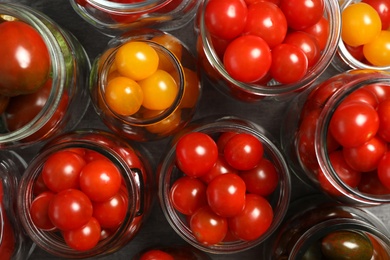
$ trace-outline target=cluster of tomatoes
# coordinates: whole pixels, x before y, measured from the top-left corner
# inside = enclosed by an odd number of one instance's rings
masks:
[[[0,37],[2,40],[0,47],[0,57],[5,61],[0,66],[0,114],[3,113],[3,119],[5,120],[6,130],[11,132],[21,128],[33,119],[43,108],[50,94],[52,86],[52,81],[50,77],[51,67],[51,60],[47,46],[45,42],[38,31],[30,25],[24,22],[15,19],[5,20],[0,20]],[[63,116],[68,100],[66,92],[57,111],[53,117],[35,136],[38,137],[47,134],[56,123]]]
[[[390,86],[383,84],[368,84],[356,90],[347,96],[335,110],[330,120],[327,137],[327,149],[330,162],[338,176],[345,184],[362,192],[375,195],[390,194],[390,154],[387,147],[390,140]],[[332,185],[318,165],[314,146],[317,122],[324,103],[334,92],[345,84],[339,75],[341,81],[330,84],[326,81],[315,91],[310,96],[302,112],[302,118],[297,135],[297,142],[300,159],[306,168],[315,173],[319,183],[326,192],[335,196],[340,196],[341,192]]]
[[[99,241],[108,237],[122,224],[127,213],[129,201],[127,188],[119,168],[103,154],[93,150],[82,148],[66,148],[50,155],[44,163],[40,173],[33,186],[34,198],[30,207],[30,216],[35,227],[44,231],[60,233],[68,246],[75,250],[82,251],[93,249]],[[130,165],[142,168],[142,164],[133,150],[122,147],[116,147],[117,151]]]
[[[375,66],[389,66],[390,64],[390,10],[390,1],[386,0],[364,0],[362,1],[348,5],[342,12],[342,25],[341,38],[345,44],[347,49],[353,57],[362,62]]]
[[[305,76],[309,68],[316,64],[326,45],[329,33],[329,24],[324,14],[325,5],[323,0],[306,1],[302,0],[294,1],[284,0],[268,1],[244,0],[210,0],[205,3],[204,23],[211,36],[211,42],[216,52],[222,61],[226,70],[232,78],[245,83],[264,84],[273,79],[282,84],[296,83]]]
[[[273,209],[266,197],[273,193],[279,182],[278,172],[273,163],[265,157],[263,144],[258,138],[249,133],[223,132],[214,138],[203,132],[189,132],[178,139],[176,146],[176,166],[185,174],[174,181],[169,192],[169,197],[173,207],[180,213],[185,215],[192,233],[198,242],[207,245],[214,245],[222,242],[239,240],[250,241],[258,239],[268,230],[273,220]]]

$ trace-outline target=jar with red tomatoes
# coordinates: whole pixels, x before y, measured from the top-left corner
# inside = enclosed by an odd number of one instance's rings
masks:
[[[217,0],[206,0],[200,8],[196,18],[195,29],[197,33],[197,50],[203,73],[215,87],[223,93],[236,99],[246,102],[255,102],[267,97],[278,100],[288,97],[310,86],[325,70],[330,64],[336,52],[340,36],[341,20],[338,0],[325,1],[321,0],[304,1],[306,0],[292,1],[287,0],[273,1],[232,0],[227,1]]]
[[[193,122],[181,133],[174,138],[171,146],[160,163],[158,173],[158,196],[163,213],[173,229],[189,244],[205,252],[216,254],[228,254],[240,252],[262,244],[275,230],[283,219],[289,204],[291,189],[291,182],[288,167],[281,152],[271,136],[264,131],[260,126],[250,121],[230,116],[200,119]]]
[[[18,208],[21,221],[24,228],[36,245],[52,255],[63,258],[82,258],[102,256],[115,252],[131,241],[140,230],[148,215],[153,201],[152,189],[154,185],[151,168],[147,154],[143,149],[120,138],[111,133],[98,130],[80,130],[60,135],[45,145],[36,157],[32,159],[22,177],[20,184],[18,196]]]
[[[291,203],[289,210],[284,221],[276,232],[267,242],[263,252],[263,259],[268,259],[272,260],[281,259],[358,259],[364,260],[383,259],[390,259],[390,246],[389,231],[381,220],[369,211],[365,209],[339,203],[320,194],[314,194],[299,199]]]
[[[0,255],[2,259],[19,260],[27,259],[29,256],[33,245],[31,241],[25,234],[21,227],[19,219],[16,212],[16,204],[19,180],[23,172],[27,166],[26,161],[17,153],[13,151],[9,151],[0,151],[0,162],[1,160],[0,169]]]
[[[45,15],[27,6],[10,3],[1,3],[0,8],[0,36],[1,40],[0,55],[3,61],[0,65],[0,111],[1,115],[0,126],[0,149],[12,147],[24,147],[42,142],[57,134],[71,129],[77,125],[83,116],[89,104],[89,95],[86,87],[87,77],[90,67],[89,59],[80,43],[72,34],[66,31]]]
[[[191,21],[201,1],[197,0],[69,0],[76,13],[102,33],[109,36],[116,36],[131,30],[143,28],[152,28],[166,31],[175,30],[181,28]]]
[[[378,0],[364,0],[360,1],[352,0],[346,0],[341,5],[342,28],[340,40],[338,44],[338,49],[332,64],[334,68],[341,72],[352,69],[390,70],[390,5],[390,1]]]
[[[162,139],[172,135],[184,127],[193,118],[201,93],[201,87],[194,57],[186,46],[176,37],[168,33],[152,29],[143,29],[136,31],[132,31],[120,37],[115,38],[109,42],[107,48],[94,62],[91,74],[90,87],[92,102],[98,115],[108,128],[120,135],[128,139],[140,141],[152,141]]]
[[[334,76],[320,83],[313,88],[298,96],[291,104],[286,115],[281,132],[282,145],[293,172],[303,181],[322,191],[338,201],[364,206],[370,206],[390,203],[390,185],[388,144],[389,140],[390,82],[390,73],[372,70],[352,70]]]

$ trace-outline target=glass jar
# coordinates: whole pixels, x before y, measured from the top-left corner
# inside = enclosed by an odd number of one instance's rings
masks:
[[[92,102],[97,113],[109,129],[128,139],[140,141],[154,141],[170,136],[185,126],[193,118],[201,93],[201,87],[197,72],[195,58],[181,41],[174,36],[164,32],[152,29],[144,29],[137,31],[132,31],[109,42],[107,48],[94,62],[91,74],[90,87]],[[122,76],[116,69],[116,55],[120,48],[130,43],[141,43],[146,49],[153,48],[158,55],[159,65],[152,75],[142,80],[134,79],[137,90],[142,86],[141,90],[131,92],[129,96],[124,93],[117,96],[126,96],[130,99],[112,102],[122,107],[129,104],[136,109],[130,113],[125,113],[109,104],[111,98],[107,91],[110,81]],[[153,86],[157,86],[157,82],[164,85],[170,78],[176,92],[168,98],[163,92],[169,93],[164,88],[151,90]],[[162,72],[166,77],[162,77],[153,83],[148,80]],[[138,98],[132,98],[134,93],[140,93],[143,95],[142,105]],[[160,103],[172,97],[171,101],[160,107],[150,107]],[[146,96],[148,100],[149,106],[146,105]],[[142,65],[133,65],[141,68]]]
[[[20,4],[4,3],[0,5],[0,22],[7,23],[15,20],[24,22],[34,28],[42,38],[48,50],[50,60],[49,77],[45,84],[37,91],[31,94],[14,96],[10,97],[1,121],[0,148],[23,147],[46,140],[54,135],[71,129],[77,125],[83,116],[89,104],[89,96],[86,86],[90,65],[88,57],[82,46],[73,35],[63,29],[45,15],[29,7]]]
[[[160,259],[159,256],[161,257],[165,256],[164,252],[165,253],[172,257],[176,260],[207,260],[212,259],[208,255],[201,251],[195,248],[188,245],[171,245],[173,246],[158,247],[154,247],[145,249],[133,256],[132,260],[138,260],[143,259],[143,257],[149,256],[148,260],[149,259]],[[160,255],[162,251],[162,255]]]
[[[152,190],[154,185],[151,168],[147,154],[142,148],[135,145],[131,145],[124,140],[110,133],[99,130],[79,130],[58,136],[44,146],[36,157],[32,159],[21,179],[18,197],[18,211],[24,228],[35,244],[52,255],[63,258],[82,258],[102,256],[115,252],[131,241],[137,234],[148,216],[153,200]],[[79,227],[66,227],[70,230],[58,225],[58,218],[53,219],[52,215],[47,214],[51,222],[47,225],[38,224],[34,219],[34,211],[30,210],[38,197],[49,193],[53,195],[48,202],[55,200],[56,196],[69,191],[87,194],[92,207],[93,215],[87,220],[96,219],[99,224],[98,242],[91,238],[86,241],[92,240],[97,243],[79,248],[64,238],[67,232],[79,229]],[[46,164],[53,154],[60,154],[65,152],[82,159],[83,170],[95,162],[105,162],[115,166],[120,174],[119,181],[120,189],[113,196],[107,199],[93,197],[91,192],[82,185],[80,168],[71,163],[73,159],[65,159],[77,174],[78,178],[76,184],[61,186],[55,186],[55,181],[43,173],[43,167],[50,167]],[[107,191],[110,186],[101,186],[99,194]],[[67,182],[64,176],[59,185]],[[114,205],[122,205],[119,211]],[[107,209],[107,202],[111,202],[109,207]],[[55,160],[61,160],[60,156]],[[97,181],[93,185],[99,185]],[[104,213],[110,212],[109,216]],[[118,195],[123,199],[118,199]],[[111,203],[112,199],[116,203]],[[108,169],[104,166],[98,166]],[[76,215],[67,215],[71,217]],[[62,207],[66,207],[63,203]],[[50,212],[49,208],[46,212]]]
[[[364,44],[352,47],[346,44],[341,37],[340,41],[339,41],[336,54],[332,62],[332,66],[340,72],[346,71],[352,69],[366,69],[388,71],[390,68],[390,62],[387,62],[387,65],[375,65],[371,63],[364,57],[363,48]],[[382,45],[377,45],[377,47],[370,47],[371,53],[374,51],[378,53],[384,57],[387,57],[385,53],[387,48]],[[350,0],[340,2],[340,6],[341,12],[342,12],[348,7],[356,3],[360,3],[362,1]],[[360,32],[356,32],[355,35],[363,35],[362,39],[365,34],[360,34]],[[359,11],[355,16],[360,16]],[[386,42],[386,40],[382,40],[382,44]],[[358,23],[358,21],[355,22]]]
[[[5,151],[0,151],[0,230],[0,255],[6,259],[18,260],[27,259],[34,247],[30,239],[25,234],[21,228],[19,219],[16,212],[16,203],[19,180],[27,165],[24,159],[17,153],[13,151],[3,150]]]
[[[147,27],[167,31],[179,29],[192,20],[201,1],[195,0],[156,0],[134,1],[121,1],[99,0],[70,0],[73,9],[85,20],[104,34],[111,36],[115,36],[128,31]]]
[[[272,137],[260,126],[248,120],[237,118],[233,116],[214,116],[200,119],[193,122],[174,138],[171,146],[162,158],[161,162],[158,168],[158,194],[160,205],[166,218],[176,233],[192,246],[206,252],[214,254],[230,254],[240,252],[256,246],[264,242],[275,230],[279,225],[283,219],[288,207],[291,194],[291,182],[288,167],[281,152],[279,150]],[[218,138],[227,132],[231,133],[246,134],[252,135],[263,144],[264,153],[262,161],[267,159],[273,166],[276,172],[278,181],[273,190],[266,194],[261,195],[252,190],[250,196],[258,196],[266,199],[272,209],[273,213],[269,226],[263,223],[266,228],[255,237],[242,239],[233,234],[231,230],[228,230],[226,236],[221,242],[214,244],[203,242],[198,239],[191,230],[190,223],[190,219],[197,213],[189,214],[180,213],[173,204],[170,192],[173,185],[179,179],[186,176],[177,164],[176,149],[179,138],[187,133],[201,132],[208,135],[218,142]],[[221,175],[233,173],[238,175],[248,171],[237,170],[218,160],[215,165],[219,165]],[[201,176],[197,178],[206,184],[206,186],[219,176],[211,174],[215,178]],[[267,219],[268,215],[263,208],[258,210],[263,219]],[[258,223],[251,226],[261,226]],[[197,209],[202,210],[204,206]]]
[[[331,259],[354,259],[354,257],[350,258],[352,253],[360,259],[389,259],[390,255],[390,247],[389,232],[382,222],[373,214],[364,209],[346,205],[331,200],[323,196],[317,194],[313,194],[291,203],[289,210],[284,221],[276,232],[268,241],[266,247],[264,247],[263,259],[324,259],[324,255],[335,257]],[[343,253],[343,257],[339,256]]]
[[[224,65],[223,59],[225,51],[229,43],[240,38],[237,37],[232,40],[227,40],[211,34],[208,30],[205,20],[205,10],[210,0],[205,0],[200,7],[196,18],[195,29],[197,33],[197,47],[198,57],[203,73],[212,84],[215,87],[221,92],[228,96],[244,102],[256,102],[266,98],[279,100],[287,98],[296,93],[301,91],[311,85],[326,69],[330,64],[336,52],[338,43],[340,36],[341,18],[338,0],[324,1],[325,7],[322,21],[328,21],[329,33],[328,38],[324,46],[320,47],[321,53],[317,62],[309,67],[303,77],[298,81],[287,81],[283,83],[277,81],[272,78],[269,68],[264,76],[260,79],[244,81],[232,76],[227,70]],[[265,66],[266,61],[260,64],[260,60],[258,66]],[[276,46],[267,45],[270,50]],[[242,33],[241,35],[246,35],[250,33]],[[240,73],[236,72],[237,76]]]
[[[390,88],[389,81],[390,75],[386,72],[370,70],[352,70],[334,76],[320,83],[313,88],[308,90],[296,97],[288,108],[281,130],[281,139],[282,145],[292,170],[298,178],[320,190],[339,201],[364,206],[386,204],[390,202],[390,189],[385,187],[383,183],[379,180],[378,167],[379,162],[385,155],[387,141],[381,138],[377,126],[379,122],[377,110],[381,103],[387,99]],[[359,106],[364,106],[353,110],[360,113],[337,112],[348,103],[354,103],[350,111]],[[338,116],[332,117],[336,115],[347,115],[347,119],[352,119],[348,123],[339,123],[344,121],[337,121]],[[373,118],[370,114],[363,111],[372,111]],[[336,130],[340,124],[345,126]],[[344,133],[343,129],[348,129]],[[366,130],[369,134],[365,135]]]

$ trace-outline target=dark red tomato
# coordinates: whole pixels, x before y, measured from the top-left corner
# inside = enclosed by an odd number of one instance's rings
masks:
[[[49,205],[48,212],[49,217],[51,221],[58,229],[63,230],[70,230],[82,227],[89,221],[92,216],[93,212],[93,208],[91,200],[82,191],[75,189],[70,189],[59,192],[52,199]]]
[[[144,170],[144,166],[141,160],[138,156],[134,149],[133,149],[129,147],[118,147],[120,146],[114,148],[114,149],[125,161],[131,168],[137,168],[141,170]]]
[[[364,45],[355,46],[351,46],[344,43],[345,46],[348,52],[357,60],[363,62],[365,58],[363,51],[363,47]]]
[[[382,158],[379,163],[378,166],[377,171],[378,177],[382,184],[388,189],[390,189],[390,152],[387,152]]]
[[[141,255],[139,260],[174,260],[174,257],[168,253],[161,250],[156,249],[152,249],[146,252]]]
[[[361,146],[350,148],[343,148],[343,153],[345,160],[351,168],[357,171],[364,172],[368,172],[372,171],[376,169],[380,160],[387,151],[387,143],[380,138],[374,136],[369,140]]]
[[[0,95],[0,114],[4,113],[9,103],[10,97],[2,95]]]
[[[33,195],[37,196],[42,193],[46,191],[50,191],[48,187],[45,185],[42,174],[39,174],[37,178],[34,182],[33,191]]]
[[[174,208],[181,213],[187,215],[191,215],[198,209],[203,206],[207,205],[206,186],[203,182],[196,178],[192,178],[187,176],[183,176],[175,181],[171,187],[169,194],[170,199]]]
[[[211,0],[207,2],[204,14],[204,22],[206,27],[210,34],[215,36],[226,40],[230,40],[238,36],[242,33],[245,26],[247,14],[248,12],[246,4],[244,0]]]
[[[215,213],[223,217],[232,217],[240,213],[243,209],[245,205],[246,187],[245,183],[238,175],[230,173],[225,173],[227,174],[220,175],[216,177],[208,184],[206,192],[207,196],[207,200],[210,207]]]
[[[219,153],[222,153],[223,155],[223,151],[228,140],[233,136],[239,133],[235,132],[224,132],[222,133],[221,133],[216,142],[218,147]]]
[[[114,196],[119,190],[121,186],[122,179],[121,174],[119,170],[114,163],[110,161],[105,159],[106,160],[96,160],[89,163],[84,166],[80,174],[80,188],[91,200],[96,202],[100,202],[108,200]]]
[[[368,89],[371,91],[375,94],[377,98],[379,103],[387,99],[390,99],[390,87],[389,85],[379,84],[370,84],[363,87]]]
[[[229,228],[234,235],[243,240],[250,241],[257,239],[267,231],[271,225],[273,220],[273,210],[271,205],[266,199],[261,196],[254,194],[248,194],[246,197],[245,207],[243,211],[238,215],[229,219],[228,224]]]
[[[379,127],[378,132],[377,134],[386,141],[390,143],[390,99],[387,99],[378,104],[377,111],[379,118]]]
[[[343,103],[345,103],[351,101],[356,101],[365,102],[375,108],[376,108],[378,104],[378,100],[376,96],[373,92],[366,88],[359,88],[348,95],[343,101]]]
[[[315,65],[318,61],[320,57],[321,53],[318,43],[315,38],[311,35],[307,33],[300,31],[292,31],[287,34],[285,40],[284,38],[284,43],[291,44],[296,46],[300,48],[305,54],[307,58],[308,62],[308,67],[311,67]]]
[[[390,26],[390,1],[386,0],[362,0],[362,2],[366,3],[373,7],[376,10],[380,17],[382,25],[382,30],[388,30]]]
[[[374,136],[376,135],[379,127],[379,116],[375,109],[370,105],[364,102],[360,102],[348,102],[337,107],[331,118],[329,126],[329,130],[333,137],[344,147],[350,148],[362,145]]]
[[[223,58],[224,53],[227,47],[231,40],[227,40],[213,36],[211,34],[211,42],[214,50],[218,56],[221,61]]]
[[[47,46],[40,34],[29,24],[19,21],[7,21],[0,24],[0,39],[2,39],[0,47],[0,56],[4,62],[0,63],[0,94],[8,96],[16,96],[16,95],[32,93],[38,90],[47,81],[50,72],[51,64],[49,53]]]
[[[253,35],[244,35],[236,38],[229,43],[224,54],[223,61],[226,70],[233,79],[247,83],[252,83],[261,80],[268,72],[271,66],[272,58],[270,49],[265,40],[260,37]]]
[[[267,196],[271,194],[276,188],[279,182],[279,178],[277,170],[274,165],[269,159],[263,158],[260,162],[255,168],[248,171],[244,171],[240,173],[240,177],[245,181],[247,191],[261,196]]]
[[[45,184],[51,191],[55,192],[59,192],[63,190],[72,188],[76,189],[79,188],[79,181],[80,173],[82,169],[86,164],[85,160],[79,155],[70,151],[59,151],[52,154],[48,157],[44,164],[41,172],[43,180]]]
[[[335,151],[329,154],[329,159],[332,166],[334,170],[343,183],[344,183],[352,188],[356,188],[360,181],[361,177],[361,173],[352,169],[346,162],[342,153],[342,151]],[[333,195],[338,196],[341,194],[337,189],[327,178],[324,173],[320,170],[317,175],[320,184],[323,189]]]
[[[228,164],[222,154],[220,154],[217,161],[214,165],[211,170],[206,173],[206,174],[201,176],[200,179],[201,180],[205,183],[208,183],[217,176],[222,174],[231,173],[236,174],[239,172],[238,171]]]
[[[55,227],[51,221],[48,214],[49,203],[54,196],[55,194],[52,192],[43,192],[35,198],[34,199],[31,204],[30,209],[30,213],[31,219],[35,226],[40,229],[49,231],[55,229]]]
[[[113,197],[106,201],[100,202],[93,202],[93,217],[97,219],[99,223],[102,228],[116,228],[122,223],[125,218],[127,212],[128,206],[128,200],[124,198],[121,192],[119,192],[113,196]]]
[[[304,52],[298,47],[294,45],[290,44],[283,43],[273,48],[272,53],[272,63],[270,69],[271,76],[277,81],[283,84],[295,83],[302,79],[306,75],[308,68],[308,60]]]
[[[62,232],[62,234],[67,245],[73,249],[79,251],[86,251],[92,249],[96,246],[100,239],[101,229],[99,222],[92,216],[89,221],[82,227]]]
[[[258,36],[265,40],[271,49],[275,46],[283,42],[287,32],[287,22],[285,17],[283,13],[279,7],[273,3],[265,1],[262,1],[249,5],[247,19],[243,34],[249,34]]]
[[[203,244],[208,245],[213,245],[219,243],[223,240],[227,233],[228,229],[227,219],[218,215],[208,206],[204,206],[196,211],[190,218],[190,228],[193,234],[197,241]]]
[[[100,153],[92,150],[86,149],[83,157],[86,162],[87,163],[91,162],[95,160],[110,160],[107,157]]]
[[[176,152],[177,166],[187,175],[191,177],[199,177],[205,174],[213,167],[216,162],[218,158],[218,150],[217,146],[215,142],[211,137],[204,133],[198,132],[192,132],[186,134],[181,137],[177,143],[176,148]]]
[[[244,133],[239,133],[231,138],[226,144],[224,151],[224,156],[227,162],[234,168],[238,170],[249,170],[255,168],[263,157],[264,151],[263,145],[259,139],[254,136],[250,134]]]
[[[322,0],[281,0],[279,6],[285,15],[287,20],[288,26],[295,30],[302,30],[311,26],[317,23],[323,16],[325,8],[324,1]]]
[[[359,191],[369,194],[378,195],[383,195],[390,194],[390,189],[386,188],[379,179],[378,175],[376,171],[372,171],[374,172],[366,173],[362,174],[360,183],[359,183],[358,187],[357,187]]]
[[[312,35],[315,37],[318,43],[319,47],[321,51],[325,49],[329,36],[329,30],[330,32],[329,26],[329,22],[325,17],[321,17],[319,21],[313,25],[303,29],[303,31]]]

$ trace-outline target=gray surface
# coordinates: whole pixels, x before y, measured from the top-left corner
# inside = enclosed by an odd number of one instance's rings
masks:
[[[246,104],[232,99],[221,94],[206,82],[203,87],[203,94],[196,118],[208,115],[221,114],[229,114],[244,117],[262,125],[269,132],[276,137],[278,137],[284,112],[290,100],[286,100],[277,102],[273,101],[264,101],[257,104]],[[67,0],[0,0],[0,3],[9,2],[13,2],[24,3],[41,11],[50,17],[61,26],[75,35],[86,49],[91,61],[104,49],[109,38],[104,36],[83,20],[75,13]],[[185,244],[185,242],[173,231],[164,217],[156,200],[151,214],[146,223],[134,239],[126,246],[118,252],[99,259],[129,259],[136,253],[144,248],[157,245],[161,246],[179,244]],[[238,254],[228,255],[213,255],[211,259],[243,259],[247,260],[254,259],[259,259],[259,253],[262,250],[261,245]],[[95,113],[91,107],[77,128],[89,128],[91,127],[105,129],[105,127]],[[192,20],[187,26],[179,31],[171,32],[182,40],[194,51],[195,40],[192,28],[193,25]],[[144,145],[149,149],[154,156],[156,162],[160,160],[161,152],[167,141],[165,140]],[[308,193],[310,190],[293,177],[293,199]],[[377,207],[372,209],[387,226],[390,226],[390,219],[387,213],[390,207],[386,206],[382,207]],[[30,259],[40,259],[44,260],[53,259],[58,259],[37,248],[33,253]],[[322,77],[323,79],[336,72],[330,68]]]

